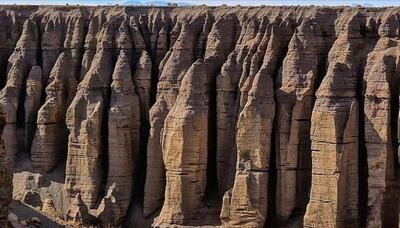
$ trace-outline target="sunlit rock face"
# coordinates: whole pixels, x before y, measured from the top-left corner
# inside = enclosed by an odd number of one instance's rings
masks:
[[[325,227],[398,227],[400,213],[399,164],[400,10],[395,8],[373,9],[342,7],[166,7],[0,6],[0,228],[7,224],[8,204],[14,199],[9,218],[14,225],[25,219],[22,206],[43,215],[42,225],[55,224],[79,227]]]

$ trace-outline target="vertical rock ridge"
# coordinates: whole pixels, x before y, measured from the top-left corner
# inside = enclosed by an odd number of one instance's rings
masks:
[[[42,65],[43,81],[44,84],[47,84],[47,80],[49,76],[51,70],[54,64],[62,50],[64,39],[65,33],[64,26],[64,22],[61,13],[58,12],[47,16],[43,17],[42,22],[44,26],[43,32],[41,35],[41,54],[42,58],[41,61]]]
[[[148,27],[147,25],[149,36],[150,48],[150,52],[153,54],[155,59],[158,59],[157,54],[158,49],[157,45],[159,36],[159,34],[163,26],[162,18],[162,14],[161,10],[157,10],[156,12],[152,13],[150,13],[150,18],[148,21]]]
[[[147,149],[150,125],[149,120],[149,111],[151,106],[152,98],[152,94],[154,94],[153,82],[152,78],[154,66],[154,64],[150,56],[146,50],[142,50],[141,52],[135,52],[134,57],[139,57],[135,64],[134,77],[133,81],[136,89],[136,94],[138,95],[140,112],[140,149],[141,153],[139,153],[135,161],[137,165],[136,167],[135,177],[137,181],[137,188],[135,188],[135,194],[139,196],[135,199],[142,201],[145,193],[144,193],[146,177],[146,171]]]
[[[58,57],[51,71],[47,82],[45,103],[43,104],[38,113],[37,129],[31,150],[32,167],[43,172],[49,172],[56,166],[61,159],[65,158],[67,150],[67,138],[68,134],[65,122],[65,117],[67,109],[75,96],[77,84],[80,77],[80,66],[82,54],[81,50],[83,46],[84,38],[84,24],[81,12],[79,12],[70,18],[67,27],[64,43],[64,51]]]
[[[285,221],[297,210],[304,213],[307,202],[307,187],[310,183],[306,180],[311,168],[311,143],[309,139],[311,113],[314,101],[315,84],[319,73],[318,67],[324,50],[324,43],[320,26],[315,20],[306,18],[302,22],[299,27],[297,27],[288,47],[288,52],[284,60],[280,85],[277,95],[278,106],[277,125],[279,144],[276,154],[278,174],[276,213],[278,219]],[[299,198],[298,191],[302,192]]]
[[[27,151],[30,151],[31,144],[35,133],[36,127],[37,114],[40,107],[41,102],[42,84],[42,72],[40,66],[33,66],[31,69],[29,74],[26,80],[26,93],[24,102],[25,120],[25,139],[24,146]]]
[[[203,33],[208,33],[206,40],[204,55],[204,58],[207,65],[207,75],[209,82],[208,88],[209,98],[208,137],[208,150],[207,175],[207,197],[216,197],[219,190],[220,191],[224,191],[224,189],[218,190],[218,165],[217,158],[218,154],[217,152],[218,136],[216,133],[218,128],[217,123],[217,78],[221,71],[221,68],[235,44],[238,36],[235,23],[238,19],[231,15],[224,15],[213,24],[211,28],[207,28],[204,24]],[[208,15],[208,20],[212,20]]]
[[[113,68],[112,64],[113,30],[114,22],[108,21],[103,27],[98,37],[97,52],[92,62],[91,67],[78,87],[78,90],[72,102],[67,111],[66,118],[66,123],[70,132],[68,146],[68,153],[66,169],[65,188],[68,197],[72,198],[78,193],[80,193],[83,201],[90,208],[94,208],[98,201],[103,188],[103,165],[104,153],[103,146],[106,145],[103,138],[103,124],[105,108],[108,106],[109,90]]]
[[[129,31],[128,23],[128,19],[127,15],[124,15],[124,19],[116,32],[115,38],[116,42],[115,41],[116,47],[116,49],[117,55],[119,50],[124,50],[124,51],[128,56],[129,57],[132,55],[133,43],[132,43]]]
[[[80,82],[81,64],[83,56],[82,49],[84,48],[85,38],[85,25],[84,12],[79,11],[72,15],[68,24],[67,25],[66,33],[64,43],[64,50],[67,52],[71,52],[73,77]]]
[[[159,32],[156,46],[156,61],[155,65],[159,67],[160,63],[165,56],[169,48],[169,40],[170,26],[170,22],[167,20],[163,18],[163,20],[165,20],[162,27]]]
[[[145,42],[140,30],[140,28],[136,17],[132,16],[131,15],[129,22],[130,33],[131,35],[131,39],[134,43],[134,46],[136,50],[146,50]]]
[[[162,158],[161,137],[160,133],[163,128],[165,118],[175,102],[178,92],[180,83],[185,73],[192,63],[194,52],[193,48],[195,40],[195,36],[202,28],[202,23],[204,20],[202,16],[198,16],[191,21],[184,24],[177,40],[172,49],[171,54],[166,62],[160,75],[157,90],[157,100],[150,110],[149,114],[150,118],[150,131],[147,152],[147,166],[145,190],[143,212],[145,216],[149,216],[160,208],[164,199],[165,177],[165,170]]]
[[[152,26],[151,22],[149,22],[149,15],[147,14],[140,14],[138,18],[137,19],[137,25],[141,35],[142,35],[145,47],[153,57],[153,51],[151,42],[152,36],[154,40],[155,37],[156,39],[157,34],[152,34],[152,31],[150,31],[149,25]],[[156,17],[155,17],[155,19],[160,19]],[[153,16],[151,13],[150,16]]]
[[[141,115],[142,121],[140,121],[148,126],[149,118],[148,114],[151,106],[150,100],[151,102],[151,74],[152,64],[150,56],[144,49],[141,53],[139,60],[135,68],[136,68],[133,79],[137,93],[139,97]]]
[[[235,49],[230,54],[221,69],[221,71],[216,80],[217,100],[217,169],[219,193],[222,195],[233,185],[234,175],[234,164],[236,160],[235,130],[238,108],[238,100],[240,96],[238,93],[238,85],[243,68],[240,66],[246,58],[254,53],[249,53],[249,49],[254,48],[257,44],[257,39],[261,33],[257,36],[258,31],[255,24],[250,21],[246,21],[242,26]],[[233,22],[235,24],[235,18],[232,18]],[[238,29],[234,28],[235,33]]]
[[[155,226],[186,225],[192,224],[196,219],[205,192],[206,182],[207,154],[208,114],[208,82],[206,66],[202,60],[197,60],[189,69],[183,78],[176,101],[165,120],[162,138],[163,159],[166,171],[166,188],[164,205],[159,216],[155,222]]]
[[[131,72],[129,58],[126,50],[122,50],[117,61],[112,78],[111,89],[110,107],[108,111],[108,167],[106,187],[108,194],[102,201],[97,212],[101,222],[105,225],[117,226],[121,224],[122,220],[125,216],[132,197],[133,189],[133,182],[135,158],[139,152],[140,109],[139,99],[136,94]],[[110,201],[110,194],[114,198]]]
[[[221,219],[223,226],[236,227],[242,226],[257,227],[263,226],[266,218],[267,200],[267,187],[268,177],[267,173],[268,167],[272,125],[275,104],[273,99],[272,76],[265,73],[265,67],[264,65],[256,76],[246,104],[238,119],[238,129],[236,138],[237,148],[237,162],[235,179],[234,184],[232,189],[225,193],[221,215]]]
[[[239,115],[236,138],[237,148],[237,159],[235,179],[234,184],[232,189],[225,193],[221,215],[221,219],[223,226],[236,227],[242,226],[257,227],[262,227],[266,221],[268,204],[267,202],[269,162],[270,161],[272,128],[275,115],[275,108],[273,80],[280,64],[279,59],[285,53],[285,49],[290,39],[293,32],[291,22],[287,18],[271,27],[271,36],[266,50],[261,68],[255,76],[248,96],[247,101]]]
[[[101,27],[102,22],[99,15],[95,15],[90,21],[87,34],[85,38],[84,45],[84,49],[85,49],[82,60],[81,72],[79,80],[80,81],[83,79],[90,67],[96,52],[97,36]]]
[[[240,98],[238,113],[239,114],[243,108],[247,101],[247,96],[250,89],[255,76],[258,72],[262,64],[263,57],[267,48],[271,35],[271,28],[280,22],[278,21],[269,22],[267,18],[263,18],[260,25],[258,25],[252,21],[253,26],[260,26],[259,30],[253,42],[249,48],[248,53],[243,61],[242,71],[239,82]],[[279,17],[277,20],[281,20]]]
[[[193,61],[197,60],[198,59],[204,59],[206,50],[207,40],[208,34],[209,34],[213,24],[214,19],[212,15],[211,15],[209,11],[207,11],[205,17],[203,24],[203,27],[199,34],[195,35],[196,42],[195,40],[194,52]]]
[[[398,72],[399,66],[399,43],[398,41],[399,15],[394,13],[386,15],[379,28],[379,33],[380,37],[372,53],[368,56],[367,65],[364,76],[365,84],[364,118],[365,124],[365,139],[367,152],[368,174],[368,202],[367,227],[391,227],[398,226],[399,202],[395,199],[398,194],[398,173],[396,173],[397,151],[398,149],[394,138],[396,134],[394,127],[395,122],[398,115],[398,108],[399,84]]]
[[[327,227],[337,227],[358,226],[358,200],[354,198],[358,191],[358,117],[357,113],[358,108],[357,93],[358,81],[357,77],[361,77],[358,72],[363,66],[370,47],[363,30],[366,20],[364,16],[356,12],[337,19],[335,23],[338,36],[329,53],[328,61],[329,65],[327,73],[316,94],[317,99],[313,111],[311,120],[312,180],[310,199],[304,220],[304,227],[313,227],[317,224]]]
[[[0,12],[0,76],[1,74],[0,81],[0,88],[2,89],[5,85],[6,81],[8,60],[10,56],[13,52],[15,46],[18,40],[20,33],[20,26],[18,23],[18,17],[14,11],[10,10],[1,9]]]
[[[38,170],[44,172],[48,172],[57,165],[60,160],[65,157],[67,149],[67,138],[68,134],[65,124],[65,117],[67,109],[72,100],[76,90],[76,81],[75,76],[71,70],[72,66],[72,57],[70,52],[64,51],[58,58],[50,74],[49,79],[50,84],[46,88],[46,98],[45,102],[38,111],[37,124],[37,128],[32,145],[31,152],[31,158],[33,167]]]
[[[9,68],[6,85],[0,92],[0,105],[5,113],[5,125],[2,136],[5,146],[5,148],[12,162],[14,161],[14,157],[20,149],[24,152],[24,131],[19,130],[18,136],[17,133],[17,121],[25,122],[20,118],[23,117],[23,108],[21,108],[24,94],[25,92],[25,82],[30,70],[36,63],[36,55],[38,40],[38,28],[36,23],[33,20],[29,19],[24,22],[22,33],[16,45],[16,49],[9,58]]]

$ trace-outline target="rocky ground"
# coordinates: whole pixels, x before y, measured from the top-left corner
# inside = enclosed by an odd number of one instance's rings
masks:
[[[14,226],[51,227],[65,226],[78,227],[217,227],[398,227],[400,210],[399,186],[400,182],[398,147],[399,136],[400,8],[297,7],[146,7],[24,6],[0,6],[0,121],[2,130],[0,159],[0,226],[5,227],[7,215],[6,208],[13,198],[8,219]],[[13,189],[11,194],[12,167],[14,167]]]

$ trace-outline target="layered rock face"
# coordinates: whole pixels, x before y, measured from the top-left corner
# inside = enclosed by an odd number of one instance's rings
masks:
[[[139,99],[134,86],[128,57],[124,49],[122,50],[117,61],[112,78],[110,104],[108,115],[108,168],[106,189],[108,193],[101,203],[100,207],[104,207],[101,212],[101,217],[109,217],[107,218],[102,218],[102,221],[111,224],[119,224],[121,219],[125,216],[132,197],[131,193],[133,188],[134,171],[136,158],[139,152],[140,128],[140,112]],[[108,202],[109,194],[114,194],[113,202]]]
[[[202,202],[206,187],[207,149],[207,145],[208,123],[207,125],[209,107],[208,100],[208,78],[206,72],[206,64],[201,60],[197,60],[189,69],[183,78],[176,101],[165,120],[162,138],[163,158],[166,171],[166,187],[164,204],[156,223],[161,225],[178,224],[190,224],[195,219]],[[177,186],[182,189],[176,189]]]
[[[329,52],[328,60],[329,66],[326,74],[316,93],[317,97],[311,119],[312,163],[320,166],[313,166],[312,173],[313,185],[305,219],[305,226],[312,227],[316,222],[328,227],[336,226],[340,227],[353,226],[358,227],[358,159],[359,149],[358,144],[359,132],[359,102],[357,98],[357,83],[361,83],[357,77],[361,77],[359,73],[367,53],[368,47],[367,38],[360,33],[365,19],[356,14],[343,19],[343,23],[337,25],[339,33],[337,39]],[[317,187],[324,184],[330,188]],[[325,202],[321,205],[320,201]]]
[[[0,6],[0,125],[1,129],[0,154],[0,226],[6,224],[7,206],[11,201],[11,174],[14,167],[14,198],[58,223],[72,227],[306,227],[398,227],[400,212],[399,128],[400,10],[396,8],[379,9],[307,7],[95,7],[73,6],[64,7]]]
[[[388,14],[383,19],[378,32],[380,37],[373,50],[368,56],[367,65],[365,69],[364,78],[366,82],[364,94],[365,98],[364,103],[365,143],[367,156],[368,172],[368,205],[369,209],[368,213],[367,226],[372,227],[380,226],[384,227],[397,226],[397,212],[399,205],[391,203],[397,201],[399,192],[398,185],[398,149],[396,143],[398,140],[398,107],[399,79],[397,73],[399,69],[398,44],[393,38],[398,36],[394,29],[398,23],[398,15],[392,15]]]

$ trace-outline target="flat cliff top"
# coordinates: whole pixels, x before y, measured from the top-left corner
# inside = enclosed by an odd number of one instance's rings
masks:
[[[107,19],[114,18],[122,18],[128,16],[132,16],[139,17],[144,15],[154,19],[160,16],[163,18],[171,18],[172,22],[195,19],[199,15],[206,14],[210,15],[216,20],[227,15],[234,15],[238,17],[239,21],[253,19],[264,20],[262,19],[274,20],[277,18],[286,18],[290,19],[294,26],[300,25],[303,19],[315,17],[319,14],[324,14],[325,20],[340,19],[346,20],[356,14],[361,15],[366,18],[371,18],[375,21],[378,21],[389,16],[400,12],[400,7],[361,7],[339,6],[243,6],[208,6],[204,5],[187,7],[151,6],[127,6],[119,5],[109,6],[57,5],[0,5],[0,13],[11,16],[17,24],[22,24],[26,19],[31,18],[38,22],[44,17],[56,14],[63,17],[74,16],[78,15],[87,22],[97,15],[104,15]]]
[[[208,11],[213,14],[225,14],[229,13],[240,12],[243,14],[250,14],[262,16],[267,15],[280,16],[285,14],[300,15],[308,15],[316,11],[330,11],[339,13],[346,12],[360,12],[367,15],[381,14],[390,11],[399,11],[400,7],[389,6],[387,7],[362,7],[340,6],[316,6],[312,5],[308,6],[290,6],[292,5],[272,6],[265,5],[257,6],[244,6],[240,5],[234,6],[209,6],[205,5],[191,6],[149,6],[121,5],[99,5],[95,6],[87,5],[0,5],[0,10],[13,11],[23,14],[42,13],[56,11],[63,13],[67,13],[71,11],[80,10],[91,12],[96,12],[101,11],[118,15],[122,12],[129,13],[141,13],[150,12],[156,10],[160,10],[174,14],[180,13],[199,12]]]

